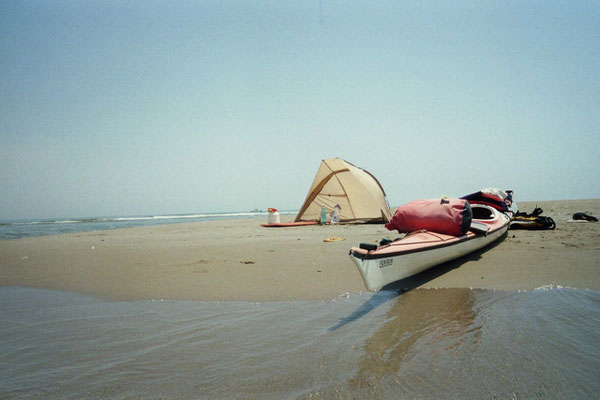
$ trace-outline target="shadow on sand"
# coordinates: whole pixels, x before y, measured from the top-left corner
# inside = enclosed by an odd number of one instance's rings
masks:
[[[428,269],[418,274],[389,284],[385,286],[379,291],[373,294],[363,305],[346,317],[341,318],[337,324],[328,329],[328,331],[334,331],[358,319],[367,314],[379,306],[403,294],[437,278],[457,268],[470,261],[476,261],[480,259],[482,254],[500,244],[507,235],[506,233],[500,239],[481,249],[459,258]]]

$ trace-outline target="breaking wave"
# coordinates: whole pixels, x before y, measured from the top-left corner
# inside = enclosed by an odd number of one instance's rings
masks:
[[[265,217],[269,212],[256,210],[258,211],[242,212],[201,213],[162,215],[128,216],[102,217],[67,218],[5,221],[0,221],[0,239],[10,239],[14,238],[78,232],[122,228],[141,226],[186,222],[261,217]],[[298,211],[280,211],[281,215],[294,214]]]

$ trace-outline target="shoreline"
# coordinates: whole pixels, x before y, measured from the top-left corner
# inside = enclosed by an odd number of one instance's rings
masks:
[[[259,218],[181,223],[4,240],[0,241],[0,286],[18,286],[69,291],[110,300],[143,300],[262,301],[329,300],[348,294],[368,292],[348,254],[350,248],[362,242],[376,242],[385,237],[393,239],[399,236],[397,232],[390,232],[382,225],[338,225],[283,228],[266,228],[259,226],[267,220]],[[471,288],[507,290],[523,290],[552,286],[600,290],[600,223],[581,223],[567,222],[574,212],[586,212],[598,217],[600,213],[600,199],[519,203],[520,210],[531,212],[536,205],[544,210],[543,216],[553,217],[558,227],[554,230],[538,231],[509,230],[506,238],[481,251],[427,270],[423,273],[394,284],[392,288]],[[323,242],[332,236],[345,237],[343,241]],[[292,220],[294,215],[283,217],[282,222]]]

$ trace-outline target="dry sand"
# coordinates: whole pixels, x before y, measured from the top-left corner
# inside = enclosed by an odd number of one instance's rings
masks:
[[[33,287],[77,292],[107,299],[122,300],[155,299],[191,299],[215,301],[329,300],[350,293],[366,292],[365,287],[358,272],[348,256],[349,248],[363,242],[374,243],[385,237],[396,238],[398,234],[387,231],[383,225],[342,225],[283,228],[262,228],[263,219],[244,219],[167,225],[17,239],[0,241],[0,285]],[[600,289],[600,223],[583,223],[569,222],[574,212],[586,212],[600,218],[600,200],[572,200],[566,201],[519,203],[521,210],[531,212],[537,203],[557,224],[556,230],[538,231],[510,230],[506,239],[484,250],[458,260],[435,267],[424,273],[398,283],[398,287],[473,288],[492,288],[506,290],[531,289],[547,285],[557,285],[576,288]],[[345,241],[323,242],[330,236],[345,237]]]

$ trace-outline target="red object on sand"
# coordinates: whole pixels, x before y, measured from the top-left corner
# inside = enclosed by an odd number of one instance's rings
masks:
[[[273,224],[261,224],[261,226],[266,227],[286,227],[303,226],[312,225],[316,225],[319,223],[316,221],[300,221],[296,222],[292,222]]]

